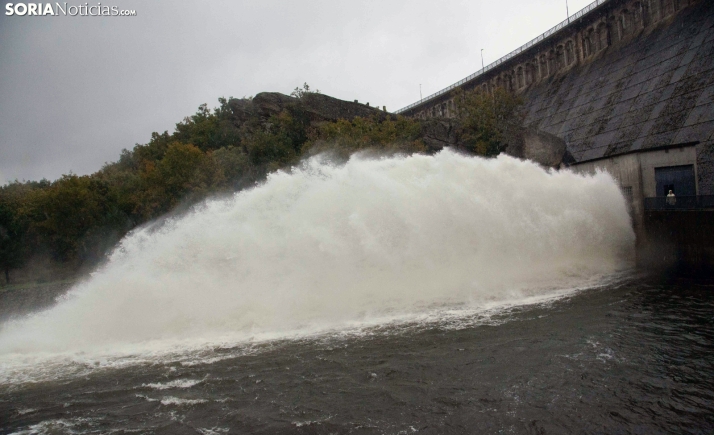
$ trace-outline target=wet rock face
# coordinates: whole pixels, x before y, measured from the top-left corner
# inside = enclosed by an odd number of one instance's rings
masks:
[[[287,108],[289,104],[297,103],[298,99],[276,92],[263,92],[265,93],[260,93],[255,96],[252,101],[253,109],[259,116],[266,118],[274,114],[276,114]]]
[[[553,168],[558,168],[563,162],[568,163],[568,156],[565,141],[558,137],[552,134],[532,128],[527,128],[508,146],[505,152],[510,155],[516,157],[534,161],[546,167]]]
[[[254,116],[254,107],[251,100],[245,98],[241,99],[231,98],[228,103],[233,113],[236,118],[236,121],[240,124],[244,123]]]
[[[566,152],[566,144],[564,140],[552,134],[546,132],[533,129],[526,129],[523,137],[524,145],[524,153],[523,158],[535,161],[544,166],[556,168],[562,163]]]
[[[463,143],[459,133],[460,129],[460,125],[457,120],[448,118],[431,118],[424,121],[422,131],[423,137],[423,141],[427,148],[431,152],[435,152],[445,147],[463,148]]]

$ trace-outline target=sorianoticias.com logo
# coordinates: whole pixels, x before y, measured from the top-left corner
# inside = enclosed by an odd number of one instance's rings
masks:
[[[107,6],[100,3],[94,4],[85,3],[78,5],[70,5],[66,2],[62,3],[56,2],[55,3],[48,2],[44,3],[7,3],[5,6],[5,16],[105,16],[136,16],[136,10],[121,10],[116,6]]]

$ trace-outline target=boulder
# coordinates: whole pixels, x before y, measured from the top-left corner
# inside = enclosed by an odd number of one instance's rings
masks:
[[[232,111],[235,117],[238,124],[241,124],[247,121],[254,116],[254,107],[251,99],[246,98],[238,99],[233,98],[228,101],[228,104]]]
[[[459,128],[459,124],[457,120],[446,118],[430,118],[423,121],[422,134],[422,139],[427,148],[431,152],[435,152],[445,147],[461,148],[462,144],[458,134]]]
[[[256,95],[252,100],[253,110],[261,117],[266,118],[274,114],[280,113],[283,110],[289,105],[295,103],[297,99],[277,92],[264,92]]]
[[[505,151],[505,153],[515,157],[531,160],[538,163],[543,166],[551,168],[559,168],[562,163],[568,163],[568,160],[572,159],[566,149],[566,144],[564,140],[552,134],[531,127],[522,130],[521,134],[515,140],[511,141]]]

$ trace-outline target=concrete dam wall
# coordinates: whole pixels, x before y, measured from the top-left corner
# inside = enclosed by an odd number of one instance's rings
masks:
[[[572,156],[579,162],[664,146],[697,142],[697,160],[700,194],[714,194],[714,162],[712,146],[714,139],[714,18],[714,2],[704,1],[684,10],[670,21],[664,22],[652,29],[643,29],[630,41],[608,47],[592,62],[525,92],[528,113],[526,122],[564,139]]]
[[[575,164],[677,146],[695,147],[696,161],[697,195],[714,195],[714,2],[707,0],[601,0],[572,21],[517,50],[518,54],[457,85],[465,89],[481,88],[487,93],[500,86],[521,94],[525,98],[526,124],[563,139]],[[399,111],[406,116],[425,117],[453,116],[455,107],[452,92],[441,92]]]

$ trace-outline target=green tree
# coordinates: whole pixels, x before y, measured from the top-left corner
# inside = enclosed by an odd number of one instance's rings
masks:
[[[497,88],[492,94],[477,89],[470,91],[457,90],[454,95],[457,109],[457,117],[460,123],[460,134],[467,151],[476,154],[486,156],[494,156],[503,151],[510,141],[517,137],[522,128],[524,116],[521,110],[523,102],[520,97],[501,88]]]
[[[47,246],[54,258],[61,262],[70,262],[77,259],[95,259],[102,254],[102,249],[95,245],[97,239],[102,239],[103,231],[109,228],[125,226],[126,218],[117,207],[116,202],[111,198],[109,186],[101,180],[91,176],[78,176],[70,174],[64,176],[47,187],[30,191],[19,212],[29,223],[29,231],[35,238],[37,244]]]
[[[253,177],[250,166],[247,154],[239,147],[224,147],[215,151],[210,154],[210,158],[219,172],[222,179],[220,187],[237,188]]]
[[[20,212],[23,202],[37,183],[20,183],[16,181],[0,188],[0,269],[4,272],[5,282],[10,284],[10,271],[23,266],[31,249],[27,242],[27,236],[28,222],[23,217]]]
[[[235,146],[240,143],[240,135],[238,127],[231,120],[232,111],[225,98],[219,98],[221,106],[211,111],[206,104],[200,105],[197,112],[176,125],[176,132],[172,135],[171,140],[192,144],[204,152],[218,149],[222,147]]]
[[[356,117],[350,121],[342,119],[332,123],[326,123],[319,127],[316,140],[309,144],[313,151],[333,150],[342,156],[347,157],[354,152],[362,150],[377,150],[389,152],[424,152],[426,149],[421,139],[421,123],[417,120],[399,116],[395,119],[390,118],[380,119],[376,117],[368,118]]]
[[[295,160],[297,156],[291,140],[287,132],[279,129],[260,131],[255,132],[244,140],[244,147],[252,165],[262,172],[268,171],[272,169],[276,169]]]
[[[191,182],[196,172],[202,165],[205,155],[200,149],[193,145],[179,142],[172,142],[161,160],[157,161],[144,161],[139,172],[141,183],[139,197],[136,202],[138,209],[134,211],[141,216],[144,220],[153,218],[168,211],[180,202],[184,196],[191,191]]]

